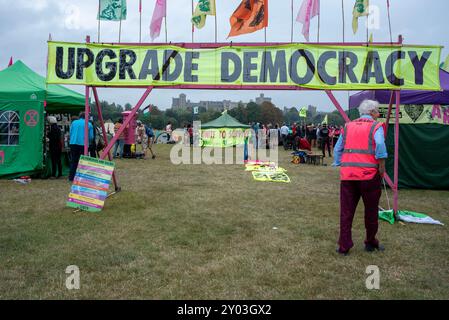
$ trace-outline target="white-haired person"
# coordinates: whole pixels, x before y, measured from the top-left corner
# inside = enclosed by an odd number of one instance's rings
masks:
[[[376,121],[379,117],[379,102],[371,100],[365,100],[359,105],[360,118],[346,124],[343,132],[335,145],[333,166],[340,166],[340,177],[341,181],[340,194],[340,232],[338,254],[347,255],[353,246],[352,237],[352,224],[355,212],[361,197],[365,206],[365,226],[366,230],[365,251],[372,252],[376,250],[383,251],[384,247],[380,244],[376,237],[378,230],[378,207],[381,194],[381,183],[385,170],[385,160],[388,156],[385,141],[385,135],[384,124]]]

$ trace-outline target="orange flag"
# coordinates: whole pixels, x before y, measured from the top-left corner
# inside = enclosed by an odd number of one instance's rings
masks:
[[[231,30],[228,36],[228,38],[230,37],[254,32],[268,26],[268,0],[242,0],[241,4],[239,5],[230,18]]]

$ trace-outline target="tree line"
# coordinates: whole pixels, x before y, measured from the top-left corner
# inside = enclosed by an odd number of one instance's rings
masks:
[[[329,125],[344,125],[344,120],[337,111],[329,113],[320,112],[314,116],[308,112],[306,118],[300,118],[298,109],[293,107],[283,111],[270,102],[264,102],[260,105],[254,102],[250,102],[245,107],[242,103],[237,107],[228,111],[230,115],[242,123],[247,124],[254,123],[278,125],[297,123],[298,124],[318,124],[322,122],[327,114]],[[138,111],[138,119],[147,125],[151,125],[154,129],[164,129],[167,123],[171,122],[174,128],[182,127],[194,121],[199,121],[206,123],[215,119],[221,116],[221,111],[213,110],[207,110],[203,107],[198,108],[198,114],[193,114],[192,108],[177,110],[168,109],[164,111],[155,106],[148,106]],[[115,123],[122,117],[122,112],[131,110],[132,106],[128,103],[123,106],[113,103],[102,101],[101,104],[104,121],[109,120]],[[97,119],[97,112],[95,107],[91,106],[93,116]]]

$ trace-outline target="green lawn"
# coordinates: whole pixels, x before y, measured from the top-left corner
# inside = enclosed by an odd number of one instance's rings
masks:
[[[293,165],[287,152],[280,151],[280,161],[292,180],[291,184],[258,182],[240,165],[209,166],[205,165],[171,165],[169,158],[169,145],[158,145],[154,147],[158,157],[154,160],[117,160],[118,175],[123,191],[107,200],[103,213],[75,213],[64,205],[71,185],[65,180],[33,180],[28,186],[0,179],[0,298],[27,299],[123,299],[401,299],[447,299],[449,295],[449,233],[447,227],[404,224],[390,225],[381,221],[379,238],[386,248],[384,253],[367,254],[363,250],[363,206],[359,205],[353,229],[355,246],[349,257],[340,257],[335,252],[339,223],[339,191],[338,170],[328,167]],[[400,208],[423,212],[447,224],[449,209],[449,191],[435,191],[405,190],[400,192]],[[67,290],[65,268],[70,265],[78,265],[81,273],[81,290]],[[380,290],[370,291],[365,288],[366,268],[369,264],[380,267]],[[386,206],[385,197],[380,205]]]

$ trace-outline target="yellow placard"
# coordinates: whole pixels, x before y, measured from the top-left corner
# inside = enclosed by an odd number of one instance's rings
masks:
[[[52,84],[75,84],[93,86],[161,86],[188,85],[253,86],[295,86],[313,89],[350,90],[383,89],[440,90],[439,69],[441,46],[339,46],[296,44],[290,44],[274,46],[233,46],[210,49],[187,49],[171,45],[153,46],[90,44],[49,42],[47,83]]]

